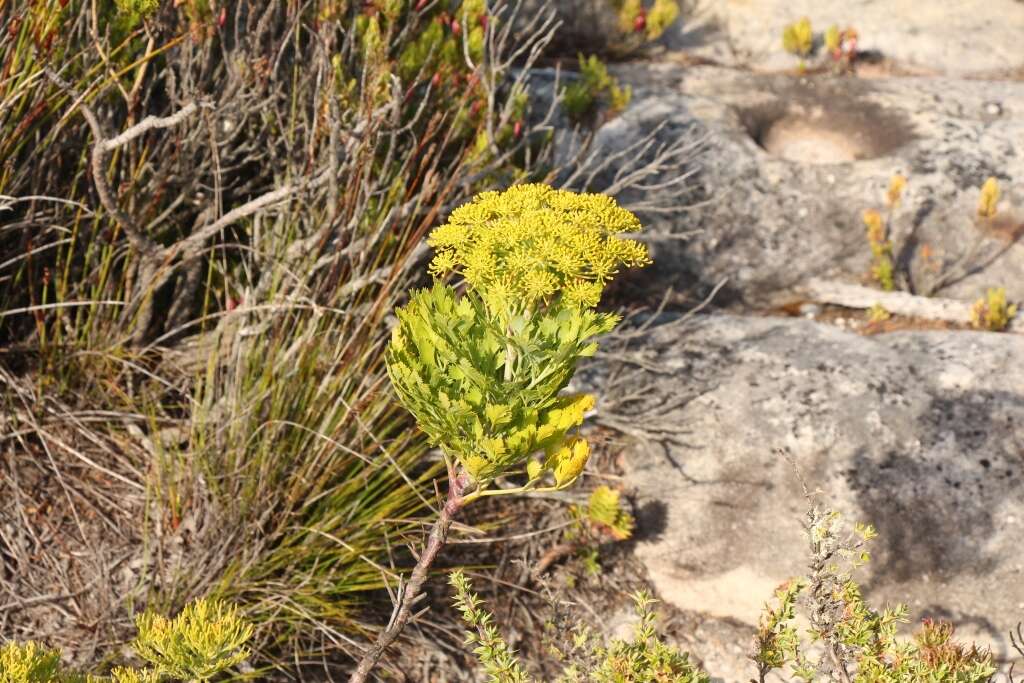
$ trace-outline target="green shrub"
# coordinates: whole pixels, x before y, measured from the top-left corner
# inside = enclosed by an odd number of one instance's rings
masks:
[[[620,89],[616,80],[608,72],[606,66],[595,54],[585,58],[581,53],[578,57],[580,70],[578,80],[573,81],[563,88],[561,95],[562,104],[570,118],[576,121],[582,121],[592,117],[600,104],[612,114],[617,113],[627,106],[631,97],[631,88]]]
[[[465,506],[482,497],[563,490],[581,476],[591,451],[587,441],[574,433],[595,401],[590,395],[560,395],[572,378],[579,360],[596,352],[594,337],[612,329],[620,318],[594,312],[606,284],[623,268],[649,264],[646,246],[624,236],[641,230],[639,220],[608,196],[557,190],[541,184],[525,184],[500,192],[485,192],[453,211],[447,223],[433,230],[427,242],[437,250],[429,270],[438,280],[452,275],[461,279],[461,291],[437,281],[433,288],[414,292],[409,303],[396,311],[398,319],[386,356],[389,375],[399,398],[434,445],[440,446],[448,476],[448,494],[387,627],[361,661],[350,683],[363,682],[412,617],[412,609],[453,523]],[[500,486],[500,478],[517,477],[519,486]]]
[[[572,632],[559,634],[559,643],[551,643],[552,654],[566,665],[557,679],[557,683],[708,683],[709,677],[689,660],[689,656],[666,644],[657,636],[652,606],[656,601],[642,590],[633,596],[638,619],[632,640],[614,639],[606,643],[581,621],[574,625]],[[470,582],[460,570],[451,574],[449,581],[455,592],[454,602],[464,621],[472,630],[466,632],[465,645],[473,648],[474,653],[492,683],[525,683],[531,680],[493,623],[493,616],[484,609]],[[549,629],[558,628],[549,623]]]
[[[941,683],[986,683],[996,671],[991,652],[957,643],[951,639],[953,629],[949,624],[926,621],[911,641],[897,637],[897,625],[906,621],[907,608],[901,605],[879,611],[867,605],[853,576],[854,570],[870,560],[867,544],[877,535],[871,526],[855,525],[852,531],[844,528],[838,513],[813,506],[808,513],[807,533],[810,544],[809,574],[789,581],[776,591],[774,604],[767,604],[760,620],[752,658],[757,667],[760,682],[764,683],[769,673],[789,667],[794,678],[804,681],[843,681],[861,683],[916,683],[922,681]],[[801,637],[794,620],[801,608],[811,625],[806,638]],[[812,656],[812,645],[823,653]]]
[[[250,654],[244,647],[252,634],[252,627],[239,617],[235,608],[216,601],[199,600],[189,605],[173,620],[150,613],[140,614],[136,620],[139,633],[133,644],[136,654],[150,664],[149,668],[114,667],[109,677],[79,674],[61,669],[60,650],[48,650],[31,641],[23,644],[11,642],[0,647],[0,683],[49,683],[57,681],[71,683],[101,683],[108,680],[117,683],[157,683],[162,680],[206,681],[245,660]]]

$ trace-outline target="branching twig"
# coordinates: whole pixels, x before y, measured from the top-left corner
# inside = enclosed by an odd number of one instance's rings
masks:
[[[349,683],[365,683],[370,672],[380,660],[386,650],[398,637],[404,628],[413,617],[413,608],[421,596],[421,592],[429,570],[445,542],[449,530],[464,503],[462,494],[466,481],[449,470],[449,490],[447,499],[431,529],[426,545],[420,555],[407,583],[400,587],[395,608],[387,626],[378,636],[373,646],[364,653],[356,670],[349,679]]]

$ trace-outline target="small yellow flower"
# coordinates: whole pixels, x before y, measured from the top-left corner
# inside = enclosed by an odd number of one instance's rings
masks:
[[[977,212],[979,216],[988,219],[993,218],[997,212],[997,206],[1000,196],[1000,190],[998,182],[995,177],[989,177],[982,186],[978,204]]]

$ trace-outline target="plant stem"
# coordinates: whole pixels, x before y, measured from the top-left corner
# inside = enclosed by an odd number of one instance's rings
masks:
[[[365,683],[370,672],[377,664],[388,647],[395,641],[412,617],[412,610],[419,597],[431,566],[445,543],[448,532],[455,518],[466,502],[462,495],[463,481],[450,470],[448,497],[432,527],[426,544],[401,594],[397,612],[386,627],[378,636],[373,646],[365,652],[356,670],[349,679],[349,683]]]

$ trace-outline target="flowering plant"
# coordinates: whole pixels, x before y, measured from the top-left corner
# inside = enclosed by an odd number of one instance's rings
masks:
[[[396,311],[398,320],[384,359],[398,397],[431,441],[442,450],[448,470],[448,496],[397,606],[396,616],[364,657],[351,681],[362,681],[411,617],[411,607],[456,515],[468,503],[483,496],[566,489],[581,475],[590,454],[590,446],[576,431],[596,399],[586,394],[564,394],[580,359],[596,352],[595,336],[612,331],[620,317],[595,311],[607,283],[624,267],[640,267],[650,262],[645,245],[623,236],[641,230],[638,219],[607,196],[558,190],[532,183],[497,192],[484,192],[452,213],[447,223],[434,230],[427,241],[437,251],[429,269],[436,281],[433,287],[414,292],[408,304]],[[500,478],[518,475],[521,485],[497,486]]]

